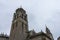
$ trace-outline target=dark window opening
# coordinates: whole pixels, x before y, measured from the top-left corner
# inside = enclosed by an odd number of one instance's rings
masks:
[[[21,14],[21,18],[23,18],[23,14]]]
[[[25,16],[24,20],[28,21],[27,20],[27,16]]]

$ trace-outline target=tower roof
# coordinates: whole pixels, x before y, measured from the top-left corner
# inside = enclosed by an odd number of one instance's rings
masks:
[[[16,10],[17,13],[18,11],[26,13],[26,11],[21,7],[17,9]]]

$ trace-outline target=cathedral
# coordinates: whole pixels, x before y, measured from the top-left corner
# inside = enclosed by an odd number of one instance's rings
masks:
[[[30,31],[28,29],[28,20],[26,12],[23,8],[18,8],[17,10],[16,8],[15,14],[14,12],[12,23],[11,27],[10,36],[5,36],[1,35],[3,36],[0,35],[0,40],[54,40],[53,36],[49,29],[46,27],[46,32],[45,33],[42,31],[38,33],[37,34],[34,30]]]

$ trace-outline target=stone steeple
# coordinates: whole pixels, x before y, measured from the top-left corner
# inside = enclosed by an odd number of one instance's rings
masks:
[[[28,23],[26,11],[22,8],[18,8],[14,14],[12,24],[11,29],[10,36],[9,40],[24,40],[26,38],[28,29]]]

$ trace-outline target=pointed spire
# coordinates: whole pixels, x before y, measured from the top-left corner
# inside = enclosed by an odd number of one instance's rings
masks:
[[[41,32],[42,33],[43,33],[42,29]]]
[[[52,33],[50,31],[46,25],[45,24],[46,29],[46,33],[49,37],[50,36],[51,39],[54,40]]]
[[[51,34],[50,30],[48,29],[46,25],[45,24],[46,29],[46,33]]]

